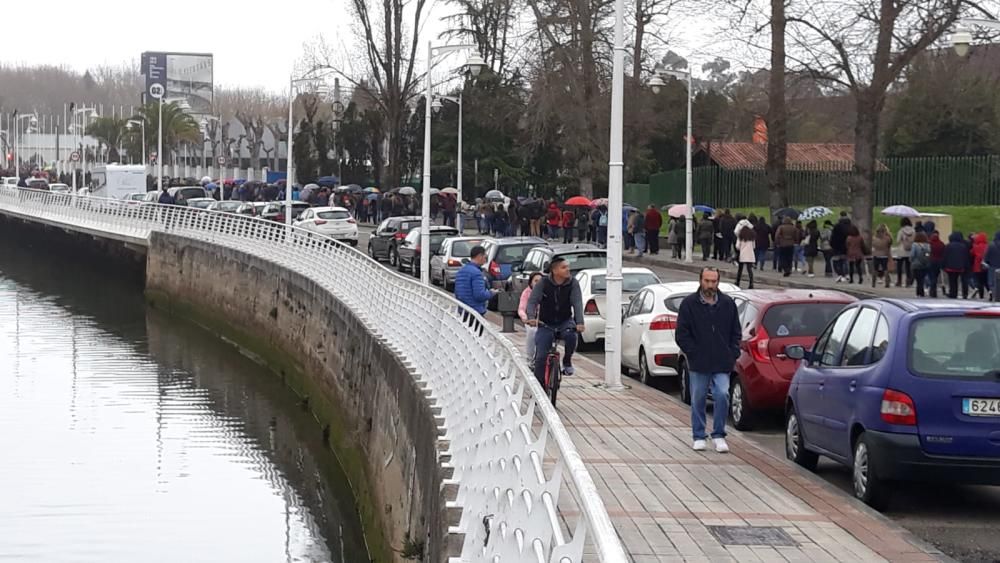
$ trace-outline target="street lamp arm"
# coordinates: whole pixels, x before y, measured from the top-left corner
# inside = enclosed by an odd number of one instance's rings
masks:
[[[994,30],[1000,31],[1000,21],[987,18],[960,18],[959,24],[966,27],[982,27]]]
[[[451,102],[456,104],[460,106],[462,102],[461,97],[448,96],[442,95],[436,95],[435,97],[438,99]]]

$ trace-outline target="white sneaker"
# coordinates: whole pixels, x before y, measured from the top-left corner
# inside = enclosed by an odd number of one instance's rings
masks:
[[[815,274],[807,274],[807,277],[812,278],[816,277],[815,276]]]
[[[706,451],[706,440],[694,440],[693,445],[693,451]]]
[[[721,453],[727,453],[730,451],[725,439],[723,438],[714,438],[713,440],[715,447],[716,452]]]
[[[843,276],[839,276],[836,280],[835,284],[836,283],[843,283],[845,280]]]

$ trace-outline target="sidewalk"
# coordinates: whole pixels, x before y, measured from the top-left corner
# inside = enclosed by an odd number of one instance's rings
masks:
[[[916,298],[915,286],[899,288],[895,286],[896,276],[894,272],[890,274],[893,287],[886,289],[884,285],[884,279],[879,279],[878,287],[872,287],[872,277],[866,274],[864,284],[835,283],[836,277],[825,277],[824,272],[825,266],[822,257],[817,257],[815,265],[816,277],[810,278],[794,270],[789,277],[783,277],[781,273],[771,269],[772,262],[768,259],[763,270],[754,269],[755,285],[761,284],[771,286],[805,289],[825,289],[842,291],[860,298],[883,297]],[[662,248],[659,254],[655,256],[647,254],[638,260],[634,255],[624,255],[624,262],[633,265],[652,265],[699,273],[704,266],[713,266],[720,270],[722,281],[734,282],[738,267],[731,263],[710,259],[702,262],[700,251],[697,246],[693,262],[689,264],[681,260],[671,258],[670,248]],[[746,271],[740,286],[745,288],[747,284]]]
[[[559,396],[558,410],[594,480],[631,558],[636,562],[694,561],[741,561],[843,562],[876,561],[913,562],[948,560],[943,554],[923,544],[893,524],[800,468],[767,452],[734,430],[729,439],[732,454],[692,451],[688,407],[666,394],[623,377],[627,389],[612,393],[598,386],[603,382],[603,366],[584,357],[575,356],[576,375],[564,379]],[[567,485],[569,494],[560,495],[559,511],[568,529],[574,529],[580,515],[574,490]],[[524,332],[507,334],[515,345],[523,350]]]

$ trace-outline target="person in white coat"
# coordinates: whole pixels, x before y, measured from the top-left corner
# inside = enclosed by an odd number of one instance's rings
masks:
[[[755,248],[756,242],[756,235],[752,226],[744,226],[744,228],[738,230],[736,246],[738,263],[738,270],[736,280],[736,285],[739,286],[744,269],[746,269],[749,284],[748,289],[753,289],[754,285],[753,276],[753,269],[756,262]]]

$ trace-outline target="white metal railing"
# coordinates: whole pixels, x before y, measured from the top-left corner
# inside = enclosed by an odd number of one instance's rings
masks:
[[[153,230],[166,232],[243,251],[309,277],[351,309],[374,335],[380,338],[401,357],[440,414],[445,447],[438,456],[442,467],[453,471],[445,486],[457,494],[447,507],[460,510],[460,521],[448,532],[463,535],[460,561],[564,563],[582,561],[587,534],[600,562],[626,563],[626,555],[595,485],[560,418],[517,350],[489,323],[445,293],[388,270],[359,251],[316,234],[251,217],[170,205],[138,204],[33,190],[0,188],[0,210],[68,229],[77,228],[146,241]],[[563,477],[572,483],[580,513],[572,530],[560,523],[557,505]]]

